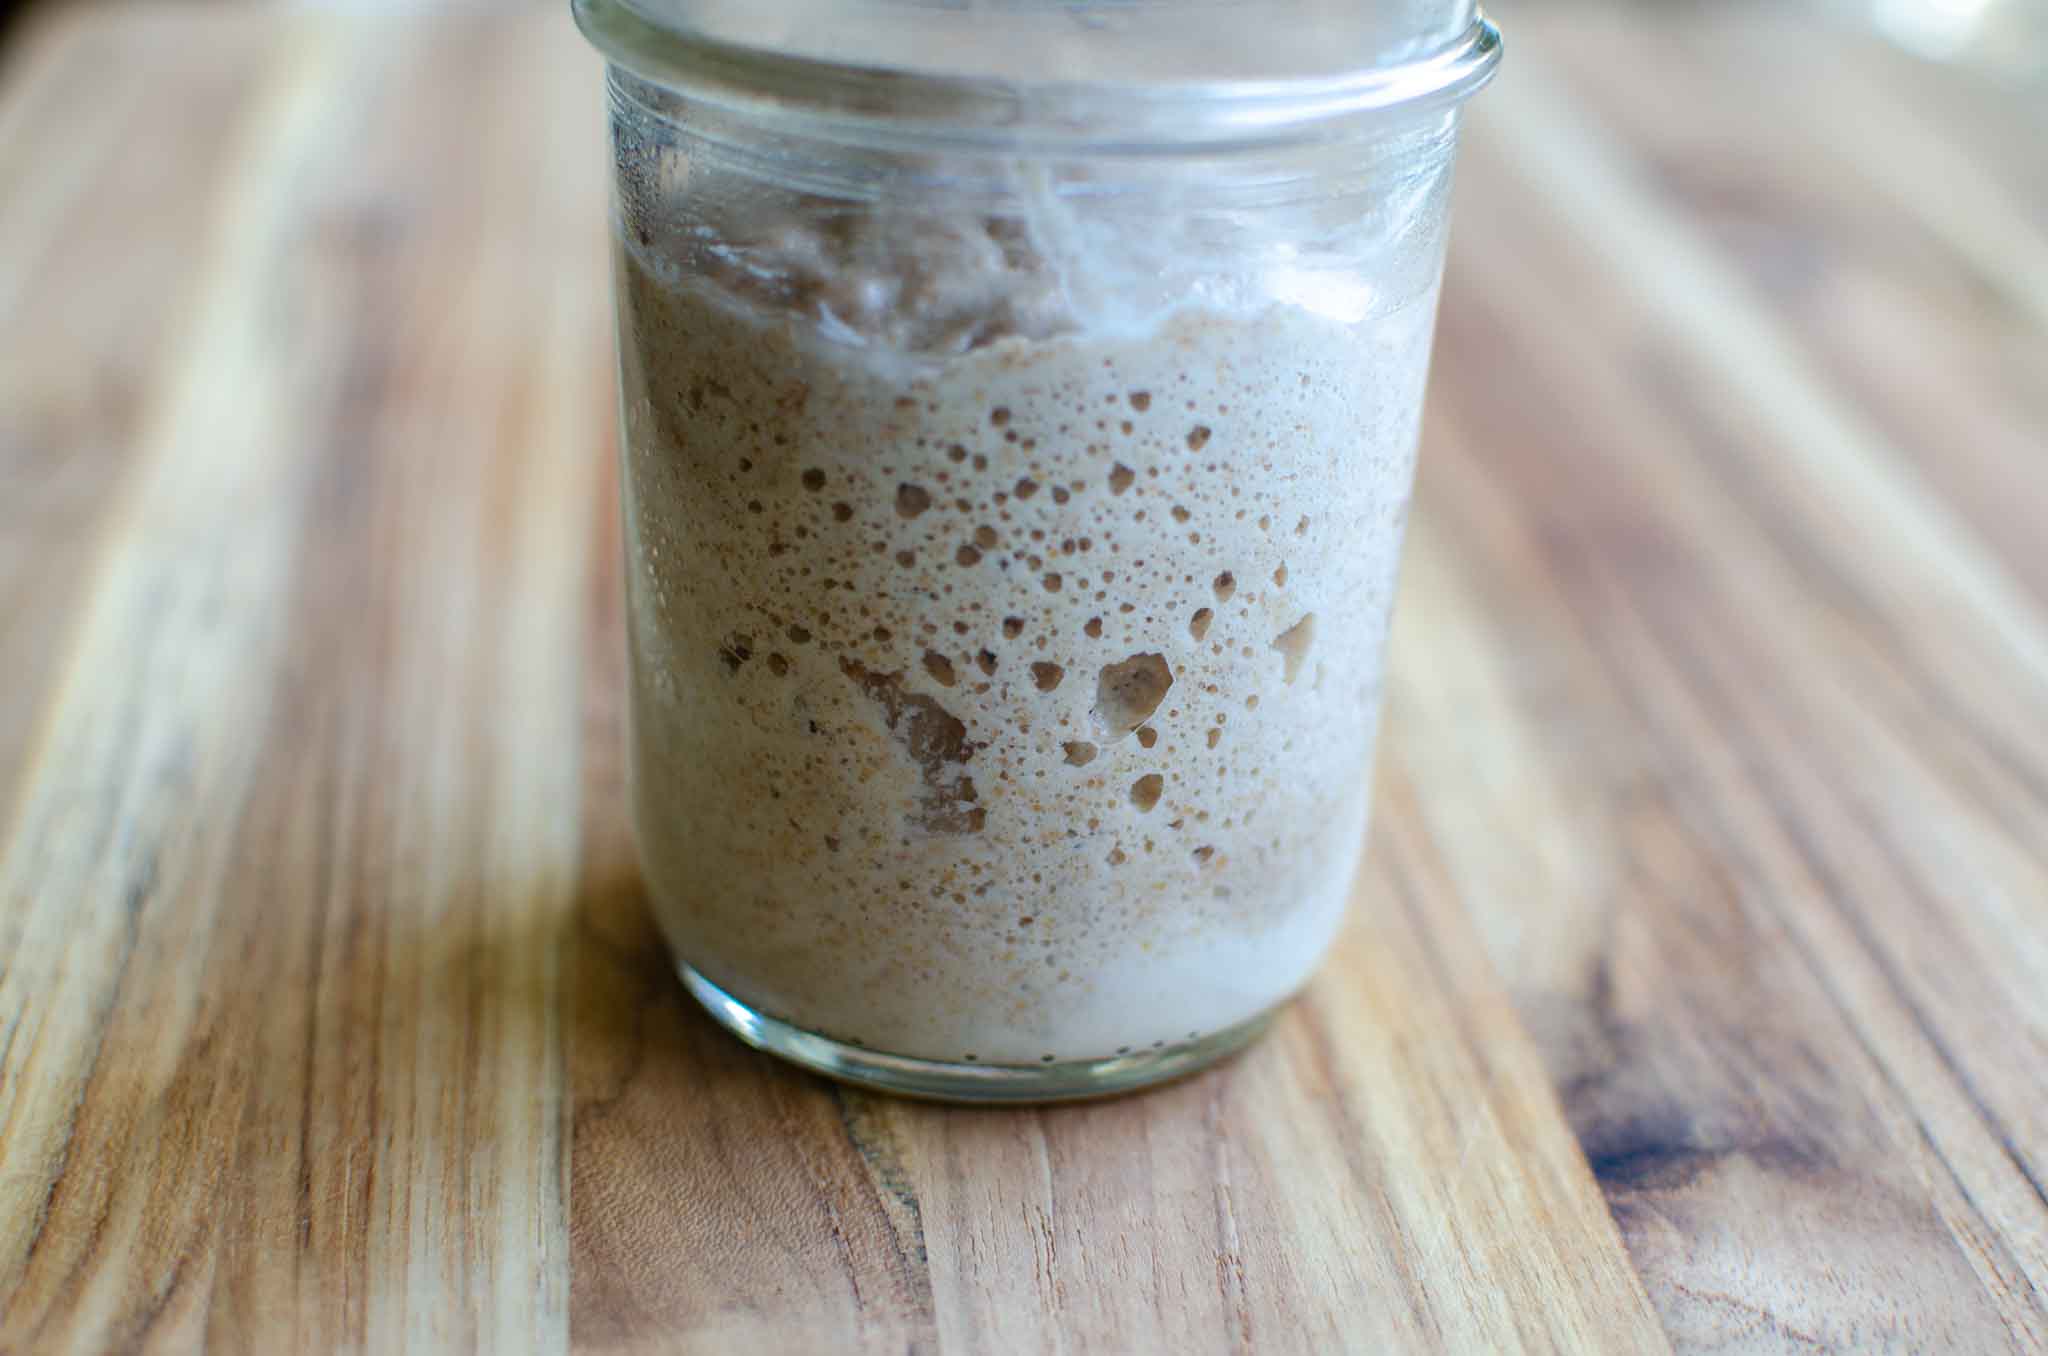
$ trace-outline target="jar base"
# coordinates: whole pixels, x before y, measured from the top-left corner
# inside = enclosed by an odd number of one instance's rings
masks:
[[[967,1104],[1019,1104],[1069,1101],[1117,1095],[1176,1080],[1222,1061],[1255,1041],[1270,1025],[1278,1009],[1268,1009],[1247,1020],[1194,1040],[1120,1056],[1026,1065],[940,1061],[885,1053],[826,1037],[763,1014],[729,994],[686,963],[677,965],[686,989],[715,1020],[749,1046],[848,1084],[918,1099]]]

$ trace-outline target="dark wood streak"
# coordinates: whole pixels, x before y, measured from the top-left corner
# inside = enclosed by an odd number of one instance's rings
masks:
[[[1612,689],[1671,769],[1687,766],[1689,732],[1669,732],[1639,694],[1668,677],[1711,713],[1701,727],[1734,732],[1736,747],[1757,748],[1758,735],[1720,693],[1716,658],[1700,652],[1710,634],[1726,644],[1743,634],[1741,620],[1721,615],[1707,559],[1685,557],[1686,536],[1655,515],[1656,497],[1641,487],[1653,466],[1618,443],[1622,435],[1585,423],[1575,433],[1486,461],[1486,477],[1467,477],[1466,485],[1508,485],[1535,514],[1527,540],[1542,571],[1560,582],[1548,590],[1577,621],[1570,637],[1599,655]],[[1702,1133],[1706,1107],[1656,1101],[1601,1111],[1627,1084],[1631,1067],[1655,1068],[1664,1056],[1640,1043],[1654,1038],[1645,1030],[1618,1042],[1603,976],[1581,1009],[1611,1044],[1598,1075],[1563,1087],[1566,1107],[1631,1247],[1639,1247],[1669,1220],[1637,1217],[1635,1202],[1711,1181],[1723,1163],[1739,1157],[1778,1177],[1806,1178],[1819,1187],[1844,1181],[1848,1161],[1818,1147],[1836,1132],[1828,1119],[1747,1133]],[[1568,364],[1570,357],[1521,343],[1526,319],[1477,294],[1446,308],[1443,342],[1458,364],[1528,391],[1460,407],[1465,420],[1515,408],[1518,398],[1555,405],[1586,390],[1542,370],[1548,361]],[[1784,885],[1718,807],[1721,794],[1681,780],[1669,783],[1679,811],[1713,830],[1712,843],[1736,869],[1746,894],[1775,916],[1847,1033],[1873,1068],[1882,1068],[1820,959],[1808,953],[1773,898]],[[1657,570],[1617,569],[1616,541],[1573,490],[1557,488],[1558,476],[1587,488],[1591,500],[1632,499],[1647,516],[1643,530],[1674,539]],[[1800,817],[1787,807],[1808,804],[1751,761],[1743,770],[1783,828]],[[1467,429],[1464,445],[1512,448],[1527,442],[1528,433],[1480,425]],[[1624,637],[1631,628],[1652,639],[1670,666],[1668,674],[1647,673]],[[1934,1224],[1926,1203],[1898,1200],[1908,1214]],[[1821,893],[1840,902],[1844,888],[1823,875]],[[1789,1065],[1775,1055],[1770,1062],[1782,1092]],[[1670,418],[1669,405],[1640,406],[1662,421]],[[1943,1232],[1926,1234],[1952,1252],[1958,1245]],[[1865,1192],[1877,1183],[1851,1169]],[[1547,485],[1535,481],[1537,465],[1553,477]],[[1570,424],[1569,405],[1551,427]],[[1826,1087],[1839,1077],[1829,1072],[1817,1086]],[[1690,437],[1689,420],[1675,426]]]
[[[1880,1050],[1874,1046],[1837,986],[1829,960],[1814,953],[1787,919],[1771,888],[1758,889],[1753,897],[1779,920],[1782,937],[1800,957],[1801,968],[1833,1008],[1833,1015],[1900,1107],[1907,1109],[1923,1145],[1942,1166],[1955,1190],[1973,1211],[1988,1238],[2001,1238],[1918,1112]],[[1639,604],[1633,608],[1634,621],[1663,645],[1675,671],[1695,697],[1711,704],[1717,728],[1748,730],[1739,705],[1727,697],[1727,685],[1715,681],[1716,657],[1700,649],[1700,612]],[[1851,922],[1871,959],[1888,978],[1895,998],[1912,1013],[1919,1032],[1929,1034],[1925,1019],[1883,956],[1857,911],[1848,905],[1852,894],[1814,848],[1803,816],[1781,810],[1773,819],[1803,864],[1822,885],[1820,896]],[[1777,1175],[1840,1174],[1851,1165],[1831,1161],[1808,1146],[1773,1139],[1758,1144],[1710,1151],[1690,1157],[1691,1177],[1730,1152],[1739,1152]],[[1738,844],[1742,833],[1704,800],[1693,807],[1716,821],[1723,844]],[[1775,796],[1766,788],[1765,803],[1781,807],[1788,803],[1781,787]],[[2041,1300],[2026,1283],[2023,1294],[2038,1307]],[[1959,1250],[1959,1244],[1943,1231],[1941,1237],[1949,1248]],[[1744,1305],[1745,1310],[1764,1313],[1758,1306]],[[1759,775],[1759,765],[1752,764],[1749,775]],[[1674,624],[1682,611],[1687,624]],[[1724,628],[1712,628],[1720,634],[1731,634]],[[1589,1148],[1596,1161],[1602,1155]],[[1922,1212],[1930,1208],[1915,1201]]]
[[[2048,1192],[2013,1139],[2011,1128],[1987,1102],[1954,1047],[1931,1018],[1845,881],[1835,879],[1798,813],[1779,813],[1778,821],[1812,872],[1828,884],[1822,896],[1845,925],[1903,1010],[2036,1198],[2048,1207]],[[1726,471],[1715,482],[1750,513],[1805,587],[1821,579],[1864,625],[1874,653],[1917,654],[1902,629],[1890,626],[1869,596],[1800,534],[1772,497],[1736,470],[1740,459],[1722,439],[1722,454],[1701,459]],[[1918,900],[1920,917],[1947,930],[1944,910],[1913,864],[1853,794],[1834,798],[1841,812],[1863,829],[1867,847],[1890,864],[1893,879]],[[1957,730],[1963,731],[2041,805],[2048,805],[2048,785],[2012,755],[2004,741],[1981,728],[1951,702],[1925,670],[1914,668],[1915,686]],[[1673,364],[1652,363],[1653,387],[1694,438],[1707,438],[1716,425],[1688,383],[1676,380]],[[1700,649],[1700,632],[1664,623],[1666,644],[1688,650],[1687,672],[1703,675],[1713,659]],[[1837,994],[1837,1011],[1884,1074],[1902,1105],[1912,1102]],[[1756,774],[1770,783],[1762,789],[1775,805],[1811,805],[1811,797],[1796,797],[1780,779],[1760,771],[1773,760],[1764,760]],[[1978,805],[1998,818],[2019,843],[2029,832],[2007,817],[2002,797],[1978,797]],[[1767,733],[1750,727],[1746,745],[1766,750],[1777,745]],[[1808,956],[1808,969],[1827,984],[1829,962]],[[1642,608],[1638,614],[1652,628],[1660,624],[1656,608]],[[1943,1154],[1941,1159],[1966,1199],[1971,1194]],[[1719,716],[1737,726],[1735,704],[1723,703]],[[1930,1130],[1917,1118],[1930,1147],[1936,1144]],[[1978,1215],[1993,1236],[1998,1231]]]
[[[1232,1199],[1231,1142],[1224,1116],[1223,1095],[1228,1083],[1221,1078],[1211,1080],[1209,1094],[1204,1101],[1204,1123],[1212,1143],[1217,1229],[1216,1273],[1218,1289],[1226,1312],[1232,1320],[1232,1350],[1247,1355],[1255,1351],[1254,1320],[1248,1296],[1245,1261]]]
[[[1625,1237],[1638,1237],[1637,1230],[1651,1221],[1635,1219],[1631,1209],[1640,1201],[1700,1183],[1730,1158],[1740,1157],[1782,1180],[1808,1179],[1822,1187],[1853,1181],[1857,1193],[1869,1200],[1891,1196],[1897,1209],[1923,1222],[1918,1236],[1953,1253],[1960,1245],[1939,1225],[1928,1202],[1897,1196],[1871,1176],[1869,1170],[1819,1148],[1820,1139],[1836,1132],[1834,1115],[1824,1115],[1803,1132],[1812,1142],[1778,1136],[1699,1145],[1696,1108],[1674,1118],[1629,1124],[1594,1135],[1582,1135],[1591,1162],[1609,1192]],[[1799,956],[1800,969],[1827,1001],[1835,1021],[1904,1107],[1911,1105],[1837,989],[1827,964],[1809,949],[1797,928],[1788,926],[1767,885],[1750,896],[1779,917],[1781,939]],[[1805,830],[1794,815],[1777,821],[1799,852],[1801,864],[1816,874],[1826,898],[1841,899],[1844,892],[1803,840]],[[1717,838],[1726,845],[1739,843],[1741,834],[1708,799],[1695,799],[1689,808],[1718,826]],[[1952,1166],[1916,1116],[1915,1130],[1972,1210],[1978,1209]],[[1793,1331],[1787,1320],[1760,1304],[1742,1302],[1739,1307],[1777,1330]],[[1697,696],[1715,692],[1706,667],[1682,667]],[[1673,1292],[1690,1298],[1706,1292],[1674,1277]],[[1643,608],[1635,614],[1636,623],[1655,628],[1657,609]],[[1979,1220],[1990,1237],[1999,1235],[1979,1211]],[[1718,712],[1717,724],[1734,718],[1725,705]],[[1808,1064],[1809,1073],[1833,1081],[1833,1072],[1822,1073]]]
[[[865,1166],[878,1196],[878,1204],[888,1206],[906,1281],[922,1291],[918,1312],[931,1314],[930,1278],[927,1271],[928,1257],[920,1205],[904,1160],[903,1147],[891,1127],[889,1107],[874,1095],[836,1084],[831,1090],[837,1102],[846,1136]]]
[[[1765,1307],[1732,1295],[1674,1281],[1673,1289],[1694,1302],[1735,1312],[1751,1320],[1753,1325],[1805,1347],[1821,1350],[1830,1350],[1834,1345],[1817,1335],[1802,1331]]]

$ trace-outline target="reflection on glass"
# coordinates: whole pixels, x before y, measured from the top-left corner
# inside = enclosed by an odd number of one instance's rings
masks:
[[[1869,0],[1868,14],[1890,39],[1917,53],[1933,59],[1972,65],[2019,77],[2048,77],[2048,0]]]

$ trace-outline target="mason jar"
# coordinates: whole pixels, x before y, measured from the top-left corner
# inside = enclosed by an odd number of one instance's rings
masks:
[[[1498,34],[1465,3],[1016,3],[977,9],[909,0],[575,0],[579,22],[609,61],[634,821],[652,907],[688,988],[720,1022],[754,1045],[831,1075],[904,1093],[969,1100],[1044,1100],[1127,1089],[1190,1071],[1246,1044],[1309,979],[1343,922],[1365,840],[1372,749],[1438,289],[1459,106],[1494,70]]]

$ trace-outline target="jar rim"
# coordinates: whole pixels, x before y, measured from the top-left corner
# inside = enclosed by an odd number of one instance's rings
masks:
[[[1150,83],[1100,80],[1012,80],[983,75],[906,70],[866,61],[843,61],[746,44],[658,22],[631,0],[571,0],[577,25],[608,62],[680,95],[820,140],[884,149],[979,151],[1009,154],[1163,155],[1277,148],[1367,134],[1386,116],[1447,108],[1470,97],[1493,78],[1501,53],[1500,32],[1479,9],[1456,39],[1422,54],[1334,73],[1272,78],[1170,80]]]

